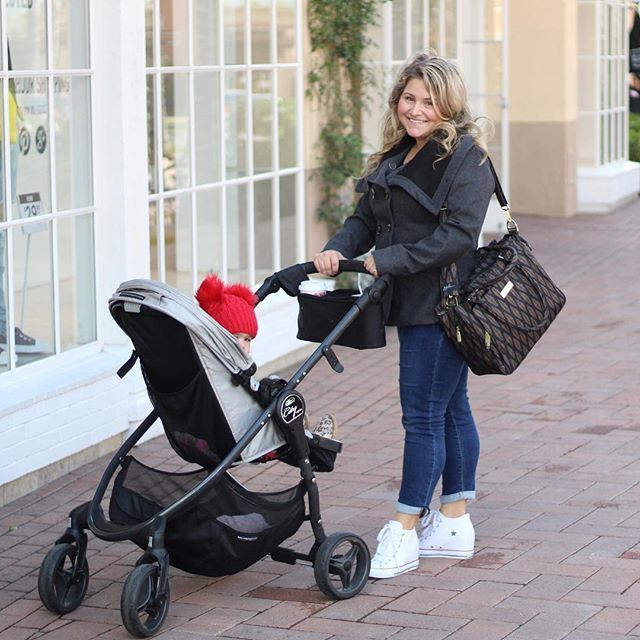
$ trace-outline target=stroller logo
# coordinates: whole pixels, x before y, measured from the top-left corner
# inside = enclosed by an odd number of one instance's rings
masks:
[[[299,396],[295,395],[291,395],[285,399],[282,405],[282,418],[285,423],[289,424],[304,414],[304,407]]]

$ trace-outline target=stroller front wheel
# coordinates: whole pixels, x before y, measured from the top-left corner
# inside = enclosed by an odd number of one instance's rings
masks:
[[[135,567],[128,576],[123,588],[121,599],[121,614],[124,626],[135,637],[149,637],[158,631],[164,622],[168,613],[170,599],[169,584],[167,580],[164,590],[160,593],[160,568],[154,564],[144,564]]]
[[[316,554],[314,562],[314,573],[317,584],[321,591],[328,596],[339,600],[351,598],[359,593],[367,582],[371,561],[369,549],[363,539],[353,533],[332,533],[321,543]]]
[[[80,604],[85,596],[89,580],[89,569],[86,556],[81,568],[76,567],[78,560],[78,548],[72,543],[60,543],[51,548],[43,560],[40,569],[38,579],[38,590],[41,601],[48,610],[58,614],[68,613],[76,609]]]

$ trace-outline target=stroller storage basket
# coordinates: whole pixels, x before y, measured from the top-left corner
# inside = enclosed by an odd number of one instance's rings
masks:
[[[268,554],[299,529],[305,517],[304,488],[302,483],[285,491],[270,493],[252,493],[226,473],[207,493],[204,498],[167,522],[165,541],[171,565],[188,572],[211,576],[218,576],[234,574],[250,566]],[[186,473],[168,473],[151,468],[128,456],[115,480],[109,507],[111,521],[125,525],[143,522],[176,501],[206,477],[207,472],[203,470]],[[147,540],[143,533],[131,541],[143,548],[147,548]]]
[[[354,289],[340,289],[333,291],[328,291],[325,295],[319,296],[301,293],[297,297],[299,306],[297,339],[313,342],[322,342],[344,316],[353,305],[360,292]],[[383,347],[386,343],[383,308],[381,304],[371,304],[360,314],[337,340],[335,344],[358,349],[367,349]]]

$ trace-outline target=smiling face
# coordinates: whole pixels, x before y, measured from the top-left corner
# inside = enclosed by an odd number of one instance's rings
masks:
[[[399,122],[420,147],[425,144],[429,137],[443,120],[435,106],[424,82],[417,78],[410,78],[400,96],[397,106],[397,114]]]

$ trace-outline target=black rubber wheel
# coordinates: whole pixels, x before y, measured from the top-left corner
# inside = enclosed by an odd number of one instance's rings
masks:
[[[38,580],[38,590],[41,601],[47,609],[55,613],[62,614],[68,613],[76,609],[80,604],[85,596],[89,580],[89,570],[88,563],[85,556],[82,568],[77,572],[75,579],[71,577],[77,560],[77,547],[70,543],[60,543],[51,548],[43,560],[40,568]]]
[[[341,600],[350,598],[358,594],[362,590],[368,579],[371,561],[369,549],[363,539],[354,534],[341,532],[329,535],[321,544],[316,554],[314,564],[314,573],[317,584],[321,591],[330,597]]]
[[[167,580],[164,596],[158,596],[158,585],[160,570],[156,564],[143,564],[134,568],[129,575],[124,585],[121,597],[121,614],[124,625],[131,635],[138,637],[148,637],[156,633],[164,622],[168,613],[170,601],[169,585]]]

